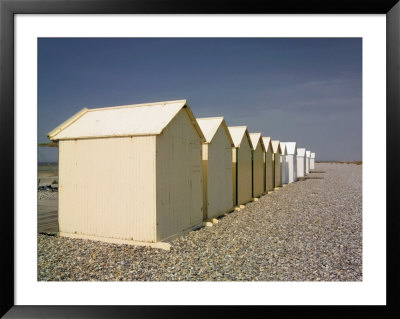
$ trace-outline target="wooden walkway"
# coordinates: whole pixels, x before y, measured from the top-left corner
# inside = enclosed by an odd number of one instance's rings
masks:
[[[42,233],[53,234],[59,231],[58,224],[58,199],[50,199],[52,200],[46,199],[48,200],[38,200],[38,217],[37,221],[38,229],[38,233]]]

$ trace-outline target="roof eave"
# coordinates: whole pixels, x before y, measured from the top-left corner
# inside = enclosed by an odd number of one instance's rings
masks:
[[[88,112],[88,108],[84,108],[82,109],[71,117],[62,123],[46,135],[51,140],[55,141],[59,139],[56,138],[56,135],[69,126],[80,118],[85,114]]]

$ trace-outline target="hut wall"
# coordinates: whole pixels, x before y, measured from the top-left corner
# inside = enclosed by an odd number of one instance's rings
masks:
[[[244,204],[252,200],[252,175],[251,160],[252,162],[251,155],[251,148],[248,140],[246,136],[244,136],[242,141],[238,152],[239,156],[238,163],[238,204]]]
[[[208,218],[216,217],[233,208],[233,197],[232,192],[233,188],[232,173],[232,157],[231,153],[232,148],[223,126],[221,125],[215,134],[210,144],[206,144],[208,148],[207,179],[206,183],[207,193],[207,205],[205,206]],[[203,164],[204,162],[204,154],[203,156]]]
[[[281,170],[281,184],[288,184],[288,170],[287,163],[286,159],[287,155],[282,155],[280,156]]]
[[[315,169],[315,159],[314,158],[310,158],[310,169]]]
[[[266,181],[266,191],[272,191],[274,187],[273,165],[273,161],[272,159],[273,155],[271,152],[267,152],[266,154],[265,152],[265,160],[266,166],[265,170],[266,176],[265,175]]]
[[[188,115],[185,109],[182,109],[166,128],[162,134],[157,136],[156,147],[156,178],[157,192],[156,196],[157,214],[157,241],[165,240],[201,223],[203,219],[203,213],[202,209],[203,203],[202,162],[202,147],[200,137],[191,123]]]
[[[303,156],[296,156],[297,160],[297,177],[305,177],[305,157]]]
[[[233,202],[235,206],[237,203],[237,177],[236,179],[237,171],[237,154],[238,150],[236,147],[232,147],[232,186]]]
[[[260,144],[261,143],[260,141],[259,145],[255,151],[254,149],[253,156],[253,196],[257,197],[262,195],[264,192],[264,182],[265,174],[264,153],[262,147]]]
[[[281,168],[280,157],[281,157],[279,153],[275,153],[273,154],[274,166],[274,177],[275,175],[274,183],[274,188],[282,186],[281,179]]]
[[[155,136],[143,136],[141,137],[125,137],[65,140],[59,141],[59,223],[60,232],[121,239],[152,242],[156,241],[155,196]]]
[[[287,163],[288,167],[288,183],[292,183],[296,181],[297,179],[297,159],[295,155],[294,155],[291,154],[286,156]]]

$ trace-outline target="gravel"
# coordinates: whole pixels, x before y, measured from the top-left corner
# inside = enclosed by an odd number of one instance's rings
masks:
[[[348,164],[316,163],[316,170],[325,172],[310,174],[306,180],[294,183],[262,197],[256,202],[249,203],[242,211],[228,214],[212,227],[206,227],[183,235],[171,242],[171,251],[128,245],[120,245],[84,240],[38,235],[38,281],[244,281],[362,281],[362,165]]]
[[[45,190],[40,189],[42,190],[38,190],[38,199],[40,200],[44,200],[57,199],[58,197],[58,191],[56,190],[53,191],[49,189],[43,189]]]

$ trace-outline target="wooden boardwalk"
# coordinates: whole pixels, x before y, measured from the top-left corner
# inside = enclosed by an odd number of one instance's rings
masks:
[[[45,200],[38,200],[38,215],[37,217],[38,233],[44,233],[53,234],[59,231],[58,224],[58,199],[47,199]]]

